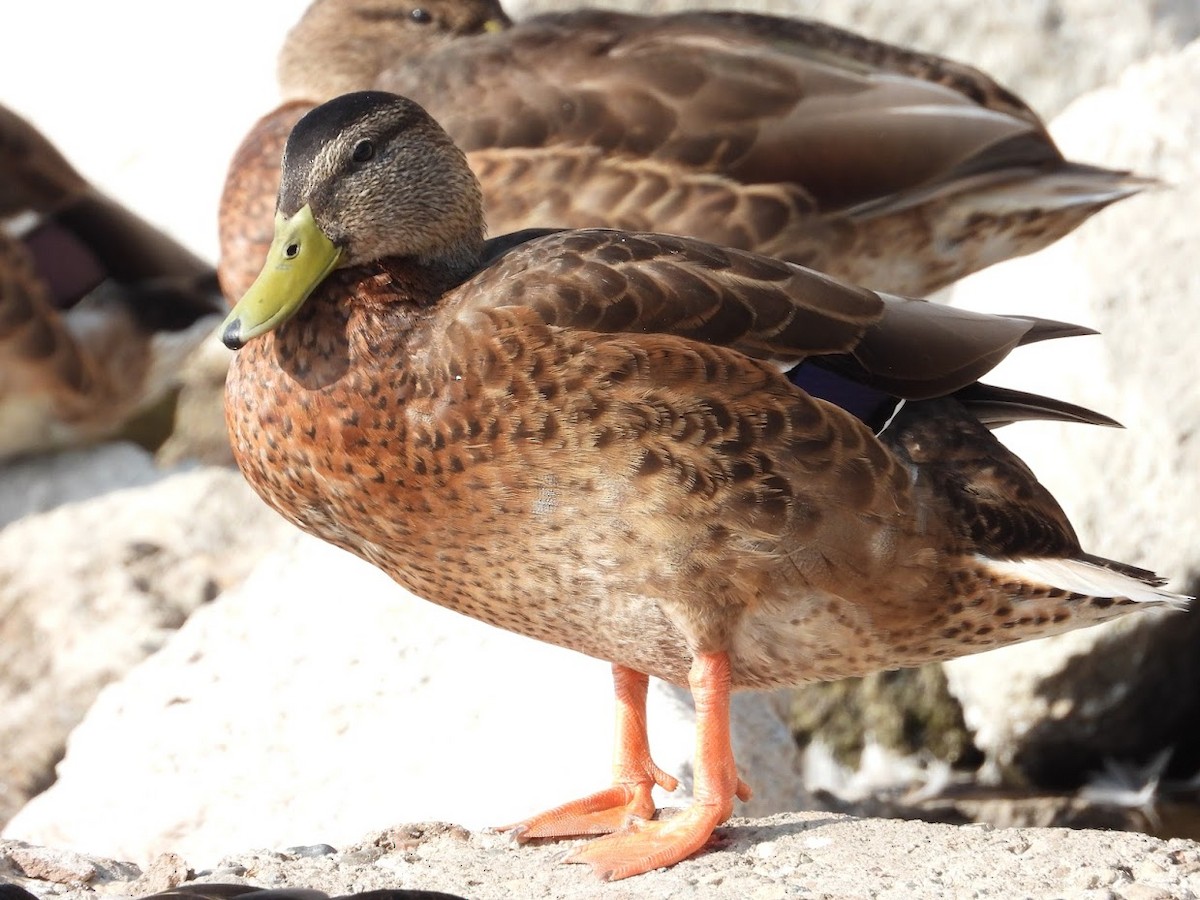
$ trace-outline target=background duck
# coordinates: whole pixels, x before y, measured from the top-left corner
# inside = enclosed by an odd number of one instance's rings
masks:
[[[391,0],[316,0],[289,34],[279,57],[280,84],[287,101],[316,103],[353,89],[378,88],[404,94],[427,106],[465,151],[483,186],[488,229],[495,234],[536,226],[605,226],[683,234],[808,265],[855,283],[921,297],[996,261],[1035,251],[1065,234],[1099,209],[1146,186],[1144,178],[1065,161],[1033,110],[976,68],[910,51],[819,23],[750,13],[688,12],[648,17],[595,9],[543,15],[512,25],[498,4],[484,0],[436,0],[416,6]],[[280,138],[303,110],[287,105],[264,120],[235,165],[261,167],[250,177],[232,172],[233,210],[254,209],[274,194]],[[221,270],[228,294],[239,297],[256,270],[233,252]],[[225,216],[226,243],[253,234],[260,262],[267,240],[265,220],[231,221]]]
[[[114,200],[93,189],[30,123],[0,106],[0,460],[18,454],[95,441],[122,432],[153,448],[168,436],[172,423],[170,399],[181,363],[213,330],[223,306],[213,268]]]
[[[1027,467],[992,436],[976,406],[1004,408],[1006,399],[976,381],[1020,344],[1087,332],[1050,320],[975,314],[853,287],[788,263],[677,237],[604,230],[526,232],[485,241],[481,191],[460,149],[416,103],[383,92],[344,95],[305,115],[288,138],[271,255],[261,277],[228,316],[222,335],[236,355],[227,386],[227,414],[239,467],[264,499],[298,526],[375,564],[418,595],[491,624],[612,661],[618,702],[618,748],[614,786],[514,825],[520,838],[610,833],[571,855],[607,878],[621,878],[680,861],[699,849],[750,789],[739,778],[728,739],[729,690],[828,679],[948,658],[1099,622],[1139,607],[1186,604],[1151,572],[1084,553],[1064,513]],[[678,817],[652,823],[651,788],[675,782],[652,762],[644,722],[649,675],[690,686],[697,710],[695,803]],[[1024,394],[1001,418],[1060,413],[1061,404]]]

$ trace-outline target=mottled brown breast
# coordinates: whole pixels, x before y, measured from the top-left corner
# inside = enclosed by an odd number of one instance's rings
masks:
[[[823,605],[831,592],[867,595],[914,541],[908,476],[855,419],[797,392],[776,372],[739,354],[666,335],[654,338],[596,334],[547,326],[528,308],[475,309],[450,318],[410,305],[369,308],[315,298],[273,337],[257,340],[238,353],[229,380],[229,421],[239,462],[255,489],[293,521],[379,565],[421,596],[486,622],[682,682],[693,650],[731,647],[746,616],[785,602],[802,610],[813,597]],[[735,662],[739,683],[758,683],[768,676],[752,646]],[[843,571],[836,559],[854,542],[855,572]],[[800,641],[794,668],[806,665]]]

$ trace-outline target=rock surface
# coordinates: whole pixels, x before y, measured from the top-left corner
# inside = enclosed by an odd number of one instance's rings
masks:
[[[65,739],[103,687],[159,648],[194,610],[243,577],[261,553],[241,536],[249,533],[270,544],[272,534],[289,527],[254,496],[237,472],[213,469],[171,474],[154,470],[145,453],[135,448],[108,447],[35,461],[5,470],[2,477],[35,487],[45,481],[86,486],[90,493],[124,478],[135,486],[26,517],[0,530],[0,752],[0,822],[6,821],[26,800],[53,780],[52,767],[62,755]]]
[[[580,841],[516,847],[506,835],[471,832],[454,825],[429,824],[397,826],[340,848],[307,847],[289,851],[251,851],[232,854],[202,880],[247,882],[274,888],[309,887],[335,894],[386,888],[415,888],[446,891],[473,900],[521,897],[630,899],[652,898],[864,900],[911,900],[915,898],[1028,898],[1042,900],[1195,900],[1200,894],[1200,843],[1180,840],[1165,842],[1141,835],[1055,829],[993,829],[988,826],[957,827],[891,820],[859,819],[825,813],[792,813],[758,819],[734,819],[716,831],[715,848],[672,868],[613,883],[601,883],[583,867],[559,864],[566,850]],[[186,877],[189,860],[172,854],[158,858],[144,873],[125,864],[10,842],[0,842],[0,878],[12,878],[42,896],[81,900],[104,896],[135,896],[176,885]]]
[[[27,516],[44,512],[67,503],[86,500],[119,489],[151,484],[163,478],[166,472],[155,464],[154,458],[142,448],[130,443],[112,443],[99,446],[7,461],[0,466],[0,528]]]

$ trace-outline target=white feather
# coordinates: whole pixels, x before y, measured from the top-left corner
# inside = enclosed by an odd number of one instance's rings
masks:
[[[42,217],[35,211],[26,209],[0,221],[0,232],[15,240],[20,240],[35,229],[42,222]]]
[[[1131,576],[1082,560],[1047,558],[1031,558],[1015,560],[999,560],[980,556],[979,560],[1000,576],[1018,579],[1095,597],[1122,597],[1138,602],[1169,605],[1181,609],[1186,608],[1193,598],[1145,583]]]

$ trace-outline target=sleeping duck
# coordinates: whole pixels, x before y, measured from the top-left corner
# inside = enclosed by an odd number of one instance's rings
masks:
[[[1017,97],[974,67],[881,43],[818,22],[747,13],[694,11],[652,16],[589,9],[545,15],[513,24],[494,0],[316,0],[289,34],[278,60],[285,105],[259,122],[231,171],[223,228],[226,244],[242,244],[222,260],[222,279],[231,298],[242,295],[260,265],[270,238],[270,216],[283,138],[304,110],[347,91],[379,88],[408,96],[426,107],[465,151],[484,191],[485,222],[493,235],[533,227],[609,227],[681,234],[810,266],[847,281],[911,296],[924,296],[982,267],[1045,247],[1107,205],[1145,187],[1147,179],[1065,160],[1036,114]]]

